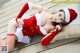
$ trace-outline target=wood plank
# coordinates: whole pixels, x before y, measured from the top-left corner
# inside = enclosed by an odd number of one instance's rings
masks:
[[[7,37],[7,32],[5,32],[0,35],[0,39],[3,39]]]
[[[6,32],[7,28],[7,25],[6,27],[0,28],[0,32],[1,30],[0,34]]]
[[[17,1],[13,0],[11,0],[3,4],[3,7],[2,5],[1,10],[10,6],[11,6],[16,3],[20,1],[21,0],[15,0]]]
[[[0,6],[5,3],[9,1],[10,0],[0,0]]]
[[[0,12],[0,14],[7,12],[15,8],[20,7],[17,9],[21,8],[21,6],[25,4],[27,1],[28,0],[20,0],[22,1],[18,0],[19,1],[14,3],[16,4],[12,4],[12,5],[5,8],[6,9],[1,9]],[[37,3],[39,2],[39,0],[37,0],[34,2],[33,0],[30,2]],[[5,6],[5,5],[4,4],[4,6]]]
[[[46,51],[40,52],[38,53],[50,53],[48,52],[53,53],[80,53],[80,49],[79,51],[80,47],[80,39],[79,41],[73,42],[59,47],[50,49]]]
[[[78,9],[80,5],[80,4],[59,4],[62,6],[58,7],[60,6],[56,6],[56,10],[60,8],[70,8],[77,9],[78,11]]]
[[[6,14],[6,12],[8,12],[15,8],[19,7],[17,6],[22,7],[18,5],[21,3],[22,4],[24,2],[20,1],[10,6],[5,8],[6,9],[1,9],[0,11],[0,15]]]
[[[17,49],[18,53],[37,53],[42,52],[51,48],[54,48],[59,47],[63,45],[67,44],[71,42],[74,42],[74,40],[77,41],[79,39],[70,39],[66,40],[60,40],[50,44],[50,45],[46,47],[40,45],[42,44],[38,43],[37,43],[23,48],[19,50],[18,51]],[[48,53],[49,53],[49,52],[48,51]]]
[[[1,13],[1,17],[0,18],[5,18],[5,16],[10,15],[7,13],[11,12],[15,12],[20,10],[22,8],[20,7],[24,5],[25,2],[26,4],[26,0],[22,1],[21,1],[11,6],[7,7],[7,9],[0,10],[2,11],[2,13],[0,12]],[[38,0],[35,2],[33,0],[30,2],[36,3],[40,0]],[[18,10],[17,8],[18,6]],[[29,0],[29,1],[30,1],[31,0]],[[16,9],[15,10],[15,8],[16,8]]]

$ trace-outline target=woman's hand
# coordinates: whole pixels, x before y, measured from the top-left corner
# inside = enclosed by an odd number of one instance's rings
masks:
[[[24,24],[23,19],[19,18],[18,20],[17,18],[18,25],[21,26]]]
[[[57,27],[59,32],[60,31],[62,27],[60,25],[56,25],[56,29]]]

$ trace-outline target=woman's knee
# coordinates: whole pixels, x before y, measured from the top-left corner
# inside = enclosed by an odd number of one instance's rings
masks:
[[[8,25],[12,25],[16,26],[17,24],[16,20],[15,19],[14,17],[13,19],[11,19],[8,23]]]

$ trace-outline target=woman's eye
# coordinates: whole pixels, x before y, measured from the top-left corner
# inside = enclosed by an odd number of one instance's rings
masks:
[[[61,15],[63,14],[59,14],[59,17],[63,16]]]
[[[60,20],[63,21],[63,19]]]

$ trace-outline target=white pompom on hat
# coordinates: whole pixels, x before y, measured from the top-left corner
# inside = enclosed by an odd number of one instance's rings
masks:
[[[60,9],[59,10],[59,11],[62,10],[65,12],[65,20],[68,24],[69,23],[76,19],[78,14],[77,14],[75,10],[68,8],[62,8]]]

